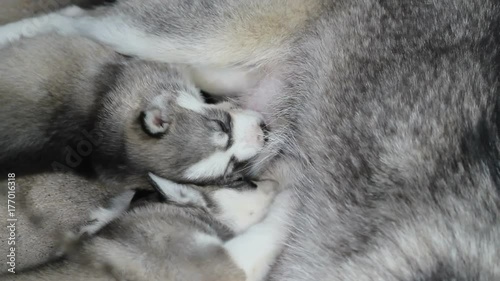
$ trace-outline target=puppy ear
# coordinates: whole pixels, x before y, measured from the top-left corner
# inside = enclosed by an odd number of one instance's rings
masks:
[[[140,117],[141,126],[145,133],[146,133],[152,137],[158,138],[165,134],[168,131],[169,125],[168,121],[163,119],[161,110],[157,109],[151,109],[147,110],[141,112]]]
[[[140,117],[140,122],[143,130],[149,135],[153,137],[159,138],[168,131],[170,123],[169,118],[168,110],[169,102],[168,94],[163,93],[153,98],[148,105],[145,110],[141,112]]]
[[[152,181],[153,185],[168,201],[181,205],[194,205],[200,207],[207,207],[207,203],[202,193],[198,190],[194,188],[187,185],[182,185],[163,178],[157,176],[151,173],[148,174]]]

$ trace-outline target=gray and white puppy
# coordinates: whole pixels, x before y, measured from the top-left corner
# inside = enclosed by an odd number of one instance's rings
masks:
[[[70,38],[52,35],[22,41],[0,50],[0,131],[7,132],[0,137],[0,171],[20,174],[47,169],[86,171],[95,172],[103,179],[112,179],[132,183],[150,171],[177,181],[202,182],[214,181],[223,177],[232,179],[237,165],[255,156],[264,145],[263,121],[260,114],[239,108],[230,103],[206,104],[199,91],[181,66],[127,59],[87,39],[74,37]]]
[[[87,179],[68,173],[43,173],[29,176],[11,178],[15,181],[0,180],[0,226],[5,229],[14,222],[16,228],[12,227],[0,237],[0,252],[9,253],[0,257],[0,274],[7,273],[10,268],[17,272],[39,265],[55,258],[59,241],[67,231],[77,231],[87,220],[86,213],[101,206],[112,197],[123,192],[123,187],[106,185],[95,180]],[[11,257],[13,251],[15,261],[11,263]],[[7,188],[11,186],[11,191]],[[10,212],[14,216],[9,216]]]
[[[256,162],[255,171],[270,167],[287,189],[293,189],[302,202],[291,216],[290,238],[267,280],[303,281],[308,280],[406,280],[500,280],[500,108],[500,3],[495,0],[386,1],[378,0],[351,1],[343,0],[211,0],[188,1],[166,0],[118,0],[115,4],[92,11],[72,9],[0,27],[0,42],[9,42],[23,36],[54,31],[64,34],[79,34],[106,44],[119,52],[148,59],[189,64],[195,70],[196,82],[203,89],[224,93],[240,92],[245,106],[262,111],[272,126],[270,141]]]
[[[170,203],[148,203],[124,212],[134,194],[134,191],[127,191],[112,200],[111,207],[99,209],[92,214],[93,223],[83,228],[81,234],[86,233],[89,238],[81,240],[75,249],[71,249],[68,259],[43,266],[39,268],[10,275],[11,280],[131,280],[213,281],[262,280],[285,240],[282,229],[285,228],[287,214],[283,212],[291,203],[290,192],[282,192],[278,194],[277,183],[272,181],[256,182],[257,187],[202,189],[176,183],[151,175],[156,186]]]

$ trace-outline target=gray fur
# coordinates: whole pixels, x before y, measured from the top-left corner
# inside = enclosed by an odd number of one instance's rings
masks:
[[[500,158],[498,80],[500,6],[498,2],[490,0],[398,1],[317,1],[303,14],[307,20],[298,20],[292,28],[287,28],[279,8],[304,1],[198,1],[193,8],[182,1],[140,1],[128,0],[94,13],[99,20],[119,14],[131,28],[165,39],[165,51],[179,50],[178,62],[192,63],[194,67],[205,64],[217,68],[257,66],[273,73],[259,83],[270,90],[262,92],[273,95],[273,104],[261,109],[268,117],[274,133],[270,136],[271,142],[255,170],[270,168],[301,200],[290,229],[291,237],[267,280],[496,280],[500,278],[500,233],[499,162]],[[120,52],[166,61],[173,58],[147,49],[132,48],[123,37],[106,37],[94,31],[110,25],[109,21],[58,16],[56,20],[69,24],[58,28],[64,34],[78,33],[108,44]],[[252,89],[251,94],[241,97],[244,103],[263,97],[257,89]],[[236,24],[240,19],[253,23],[250,27]],[[229,46],[218,54],[212,47]],[[261,18],[274,20],[275,26]],[[203,25],[195,25],[198,19],[203,20]]]
[[[222,147],[212,142],[213,136],[221,133],[216,120],[231,126],[228,116],[236,111],[226,105],[214,105],[200,113],[179,106],[176,101],[181,92],[202,103],[202,98],[198,90],[186,75],[182,67],[171,65],[127,59],[87,39],[79,38],[69,38],[53,35],[49,37],[28,39],[0,51],[0,93],[3,101],[0,105],[0,130],[11,133],[0,136],[0,170],[4,172],[15,172],[19,174],[42,171],[49,169],[96,173],[103,179],[130,183],[130,186],[141,185],[146,172],[150,171],[177,181],[186,181],[185,170],[218,151],[232,149],[232,144]],[[155,131],[151,134],[141,124],[145,119],[141,114],[151,112],[165,124],[161,136]],[[205,182],[219,179],[223,174],[212,177],[211,175],[188,179],[192,182]],[[231,168],[241,160],[228,158],[226,178],[234,178]]]
[[[112,224],[101,234],[84,243],[78,250],[78,256],[59,263],[50,263],[39,268],[9,276],[15,280],[89,280],[90,276],[99,280],[155,280],[244,280],[244,274],[231,262],[223,249],[216,245],[203,248],[195,248],[193,233],[200,230],[198,224],[210,231],[210,235],[217,236],[212,227],[199,218],[204,216],[204,213],[189,209],[184,210],[164,204],[145,205]],[[143,258],[137,259],[138,255],[142,254]]]
[[[57,10],[69,5],[80,5],[78,6],[89,8],[95,5],[103,4],[106,0],[35,0],[37,1],[29,0],[3,0],[2,3],[2,9],[0,12],[0,24],[5,24],[12,21],[19,20],[23,18],[30,17],[37,14],[47,13],[51,11]]]
[[[13,280],[156,280],[203,280],[224,281],[248,280],[245,274],[235,263],[223,245],[238,235],[230,226],[220,219],[222,207],[213,194],[221,189],[200,189],[196,187],[190,187],[183,190],[201,194],[202,201],[180,201],[167,191],[167,196],[171,204],[157,203],[150,203],[133,208],[123,214],[103,228],[94,237],[68,239],[78,239],[76,248],[67,248],[68,257],[64,260],[46,264],[40,267],[10,275]],[[255,212],[266,211],[276,192],[276,185],[271,182],[262,182],[253,190],[247,185],[240,186],[241,190],[267,197],[266,201],[254,208]]]
[[[0,240],[0,250],[6,254],[0,257],[1,266],[0,273],[6,273],[9,267],[7,255],[10,247],[14,246],[16,256],[15,271],[22,271],[54,259],[58,248],[60,238],[68,231],[76,231],[86,222],[87,217],[81,214],[87,214],[90,209],[94,209],[105,203],[109,197],[114,196],[123,190],[120,186],[105,186],[95,181],[85,179],[71,174],[57,173],[42,174],[15,178],[15,197],[8,203],[7,180],[0,181],[1,186],[0,193],[0,219],[3,231],[8,225],[8,205],[15,206],[16,230],[15,245],[7,243],[10,232],[5,231]]]

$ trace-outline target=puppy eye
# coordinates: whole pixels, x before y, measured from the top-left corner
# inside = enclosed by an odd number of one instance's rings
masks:
[[[213,124],[213,129],[220,132],[223,132],[227,134],[229,133],[229,127],[223,122],[219,120],[211,120]]]

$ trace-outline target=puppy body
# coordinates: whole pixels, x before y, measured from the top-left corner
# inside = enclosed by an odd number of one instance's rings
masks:
[[[53,35],[24,40],[0,52],[0,93],[3,102],[0,106],[1,130],[9,133],[0,138],[0,171],[20,174],[48,170],[81,171],[96,174],[103,179],[141,185],[146,170],[180,181],[203,182],[216,180],[223,177],[230,178],[237,164],[253,158],[264,144],[261,115],[247,110],[242,110],[229,103],[207,104],[182,67],[171,65],[127,59],[87,39],[73,37],[69,38]]]
[[[91,236],[69,254],[70,259],[56,263],[52,263],[33,270],[12,275],[15,280],[86,280],[93,278],[103,280],[262,280],[286,238],[280,229],[285,227],[286,215],[283,211],[291,206],[291,198],[288,192],[280,194],[273,203],[273,198],[277,191],[275,183],[268,181],[259,182],[255,190],[227,188],[209,190],[183,186],[154,176],[155,181],[170,203],[148,203],[121,214],[122,203],[127,204],[134,192],[120,196],[124,198],[128,196],[128,200],[117,200],[107,209],[99,209],[91,216],[96,220],[81,230]],[[106,224],[102,230],[92,226],[101,224],[104,220]],[[110,219],[105,213],[115,213],[116,219]]]
[[[0,205],[0,217],[3,229],[9,225],[8,219],[15,219],[15,240],[9,240],[10,232],[0,238],[0,250],[9,254],[11,246],[15,248],[15,271],[18,272],[41,264],[56,258],[57,248],[64,233],[68,231],[77,231],[87,220],[85,215],[90,209],[94,209],[106,203],[110,197],[115,196],[123,191],[122,187],[105,185],[96,181],[83,178],[67,173],[46,173],[21,177],[13,177],[15,185],[9,185],[12,190],[9,197],[8,180],[0,181],[0,200],[5,203]],[[1,263],[0,274],[6,273],[10,267],[7,263],[9,259],[6,254],[0,258]],[[9,211],[13,211],[13,216],[9,216]]]

